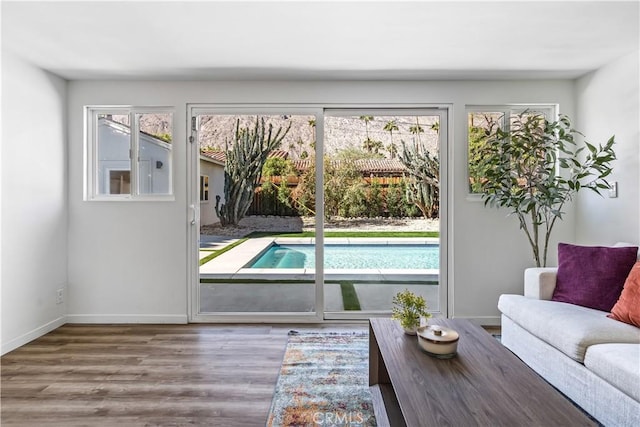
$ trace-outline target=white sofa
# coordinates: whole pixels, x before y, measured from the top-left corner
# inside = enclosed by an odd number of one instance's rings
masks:
[[[556,284],[557,268],[530,268],[525,271],[525,295],[500,295],[498,307],[502,315],[502,343],[550,383],[605,426],[640,426],[640,328],[608,318],[608,313],[571,304],[550,301]]]

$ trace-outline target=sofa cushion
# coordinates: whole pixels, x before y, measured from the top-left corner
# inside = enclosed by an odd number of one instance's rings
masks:
[[[558,243],[558,268],[556,286],[552,298],[555,301],[570,303],[609,312],[620,296],[625,280],[636,260],[638,247],[616,247],[582,246]]]
[[[586,348],[592,345],[608,343],[640,343],[640,328],[608,318],[606,312],[601,311],[566,303],[528,298],[520,295],[510,295],[506,294],[499,297],[498,307],[501,312],[533,335],[544,341],[578,362],[583,363]]]
[[[584,366],[613,386],[619,389],[636,400],[640,402],[640,345],[636,344],[602,344],[590,346],[587,350],[584,361]]]
[[[609,317],[619,321],[631,324],[640,328],[640,260],[634,266],[626,279],[623,290],[618,300],[612,309]]]

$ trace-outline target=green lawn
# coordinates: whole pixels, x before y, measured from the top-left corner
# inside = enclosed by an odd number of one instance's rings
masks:
[[[222,254],[236,247],[244,242],[249,239],[249,237],[245,237],[233,243],[228,245],[223,248],[222,249],[213,251],[213,253],[201,259],[199,263],[200,267],[201,266]]]
[[[345,281],[341,281],[340,285],[344,309],[346,311],[360,311],[361,307],[353,282]]]

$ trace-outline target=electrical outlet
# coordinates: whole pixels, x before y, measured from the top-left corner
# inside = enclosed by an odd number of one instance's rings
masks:
[[[64,299],[64,296],[63,289],[58,289],[56,292],[56,304],[60,304],[63,303]]]
[[[618,182],[616,181],[610,183],[609,194],[609,198],[617,198],[618,196]]]

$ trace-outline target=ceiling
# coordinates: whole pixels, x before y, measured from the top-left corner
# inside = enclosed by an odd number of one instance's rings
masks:
[[[233,1],[108,1],[40,2],[1,1],[2,47],[41,67],[68,79],[361,79],[388,80],[550,78],[574,78],[639,49],[640,2],[546,1],[409,1],[405,2],[329,1]]]

